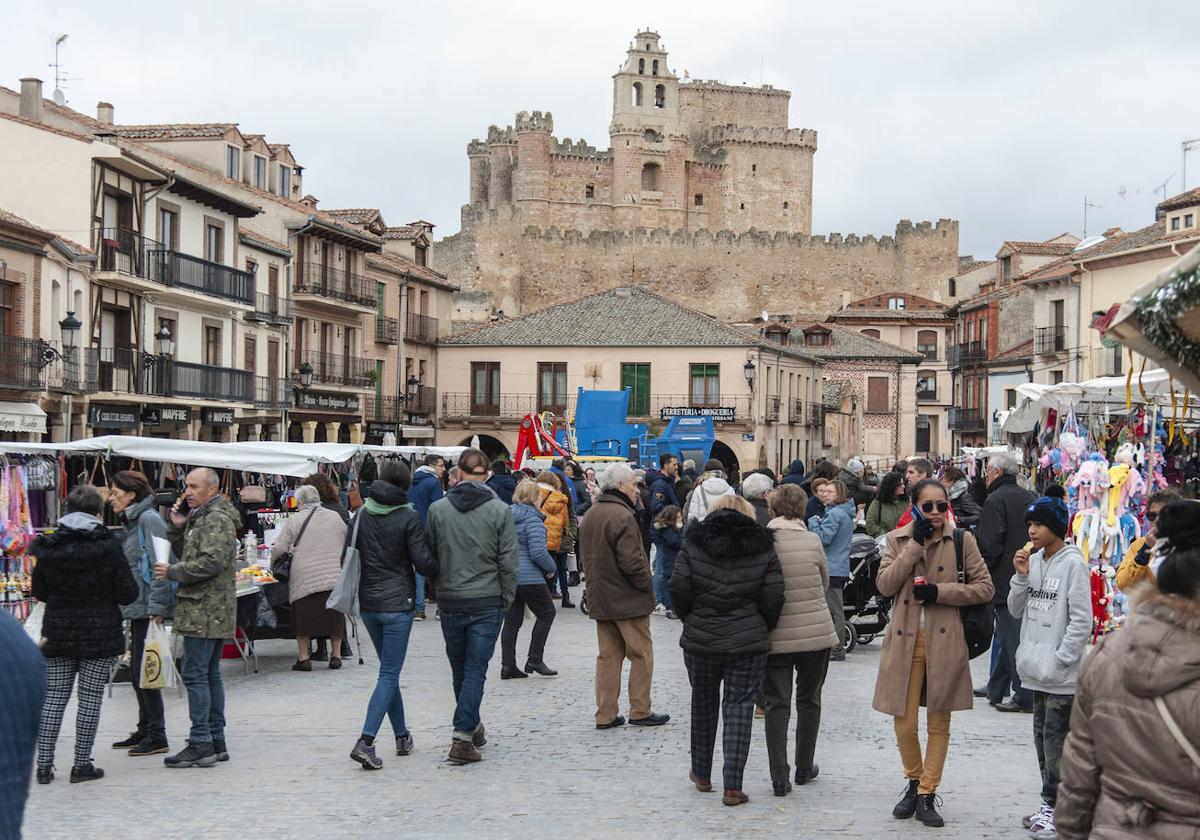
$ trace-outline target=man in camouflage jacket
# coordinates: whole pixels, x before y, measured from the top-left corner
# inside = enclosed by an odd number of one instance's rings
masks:
[[[187,474],[185,497],[191,510],[186,514],[180,513],[178,502],[171,511],[168,536],[179,559],[168,567],[156,567],[156,576],[180,582],[173,631],[185,640],[181,678],[187,690],[192,725],[186,749],[164,760],[168,767],[209,766],[229,758],[224,738],[224,690],[219,669],[224,641],[233,637],[236,623],[235,564],[240,516],[232,504],[218,493],[219,480],[213,469],[199,468]]]

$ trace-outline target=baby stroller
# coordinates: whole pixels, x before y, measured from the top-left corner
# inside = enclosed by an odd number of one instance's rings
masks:
[[[889,620],[891,599],[883,597],[876,588],[875,582],[882,556],[881,548],[875,539],[865,534],[854,534],[850,556],[851,573],[843,589],[843,605],[846,621],[846,637],[843,641],[846,650],[850,651],[858,644],[869,644],[886,626]]]

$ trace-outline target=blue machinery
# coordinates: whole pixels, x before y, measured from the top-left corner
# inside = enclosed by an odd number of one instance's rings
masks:
[[[715,441],[715,425],[711,416],[689,415],[671,417],[664,433],[658,437],[650,435],[646,424],[626,422],[630,388],[619,391],[588,391],[580,387],[577,393],[577,403],[572,425],[556,434],[558,442],[579,456],[603,456],[624,458],[646,467],[657,466],[660,454],[670,453],[676,455],[681,461],[691,459],[701,468],[710,455]]]

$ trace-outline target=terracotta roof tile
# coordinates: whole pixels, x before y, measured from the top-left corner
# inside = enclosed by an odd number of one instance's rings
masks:
[[[359,225],[368,225],[381,216],[380,210],[376,208],[346,208],[342,209],[329,209],[322,211],[330,215],[352,224]]]
[[[1021,361],[1032,357],[1034,340],[1031,338],[998,354],[993,358],[987,361],[998,363],[1004,362]]]
[[[52,238],[56,236],[53,232],[32,223],[22,217],[4,210],[0,208],[0,221],[23,229],[29,232]]]
[[[1109,238],[1073,255],[1073,260],[1079,263],[1102,257],[1110,256],[1159,244],[1169,244],[1180,240],[1200,238],[1200,232],[1195,228],[1173,232],[1167,231],[1166,221],[1157,221],[1143,228]]]
[[[0,118],[67,137],[88,142],[95,142],[96,138],[90,135],[70,131],[54,127],[42,122],[38,122],[21,117],[17,115],[0,112]]]
[[[1200,186],[1168,198],[1156,206],[1156,210],[1161,211],[1167,211],[1200,205]]]
[[[1016,253],[1032,255],[1055,255],[1059,256],[1071,253],[1075,247],[1077,243],[1063,242],[1044,242],[1014,241],[1010,240],[1002,243],[1002,248],[1006,247],[1011,248]]]
[[[291,249],[286,245],[256,232],[243,227],[239,227],[239,237],[248,244],[253,245],[259,245],[271,250],[283,252],[291,253]]]
[[[190,138],[220,138],[231,129],[236,128],[237,123],[179,123],[172,124],[122,125],[112,126],[118,136],[133,139],[167,139]]]
[[[855,330],[851,330],[836,324],[822,323],[809,326],[822,327],[831,333],[831,344],[826,346],[803,346],[804,351],[824,360],[853,359],[889,359],[902,362],[917,363],[924,359],[923,355],[914,351],[905,349],[884,341],[868,337]],[[793,336],[798,332],[793,329]]]
[[[408,225],[387,227],[384,232],[383,237],[387,240],[402,240],[406,241],[414,239],[420,234],[420,231]]]
[[[452,291],[458,291],[460,287],[450,282],[446,276],[427,267],[421,266],[409,259],[386,252],[368,254],[368,265],[374,264],[381,264],[395,270],[407,273],[428,284]]]

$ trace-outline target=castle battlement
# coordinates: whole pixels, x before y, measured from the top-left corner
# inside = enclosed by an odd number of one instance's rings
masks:
[[[783,145],[800,147],[815,150],[817,146],[817,131],[809,129],[770,128],[757,128],[731,124],[709,128],[702,142],[709,147],[714,147],[732,144]]]
[[[717,80],[683,79],[680,83],[681,90],[700,91],[706,91],[764,96],[790,98],[791,94],[788,90],[775,88],[771,85],[764,84],[756,87],[748,85],[733,85]]]
[[[531,111],[533,112],[521,111],[516,114],[515,121],[515,128],[517,132],[543,132],[549,134],[553,132],[553,120],[551,112]]]

